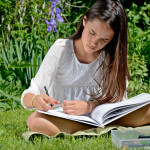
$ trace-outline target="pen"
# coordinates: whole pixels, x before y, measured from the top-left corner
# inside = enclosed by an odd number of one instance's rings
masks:
[[[48,96],[49,96],[48,91],[45,85],[44,87],[45,91]],[[54,105],[48,104],[52,107]]]
[[[49,96],[48,91],[45,85],[44,87],[45,91],[48,96]]]

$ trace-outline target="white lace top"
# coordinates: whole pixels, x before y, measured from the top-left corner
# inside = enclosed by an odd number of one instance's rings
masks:
[[[67,39],[58,39],[52,46],[46,55],[36,75],[31,81],[30,87],[23,92],[21,98],[21,103],[23,107],[27,109],[32,110],[32,108],[27,108],[23,103],[23,98],[26,93],[33,93],[38,95],[44,93],[45,93],[44,88],[44,86],[46,86],[48,90],[50,96],[54,98],[55,100],[59,100],[61,102],[64,100],[72,100],[76,99],[88,101],[93,99],[91,95],[98,92],[100,90],[98,86],[96,81],[93,79],[99,79],[100,69],[97,73],[96,71],[102,61],[103,61],[104,55],[102,52],[99,57],[91,63],[88,64],[80,63],[77,58],[74,52],[73,44],[73,40]]]

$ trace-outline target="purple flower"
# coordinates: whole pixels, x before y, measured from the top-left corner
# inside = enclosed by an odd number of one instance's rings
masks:
[[[57,3],[58,3],[61,8],[61,5],[60,0],[47,0],[51,2],[51,7],[52,9],[50,13],[51,17],[51,20],[50,21],[46,20],[45,21],[46,24],[48,25],[47,30],[49,32],[51,32],[53,28],[54,32],[57,32],[58,31],[56,26],[57,24],[56,20],[60,22],[64,22],[63,18],[61,16],[61,12],[60,8],[58,8],[56,7]],[[44,1],[45,3],[45,0]]]
[[[56,19],[55,21],[52,17],[50,22],[47,20],[45,20],[45,23],[49,25],[47,28],[47,31],[50,32],[52,31],[52,27],[54,27],[54,32],[57,32],[56,23]]]
[[[52,2],[51,5],[52,9],[53,8],[56,6],[56,2]]]
[[[54,32],[57,32],[57,28],[58,27],[54,26]]]
[[[52,28],[52,26],[48,26],[47,29],[48,32],[51,32]]]
[[[52,17],[50,22],[47,20],[45,20],[45,23],[51,26],[55,26],[56,24],[56,19],[55,21]]]
[[[58,7],[57,9],[56,7],[55,12],[56,15],[61,13],[61,11]]]
[[[50,14],[52,15],[50,16],[54,16],[54,12],[52,10]]]
[[[47,20],[45,20],[45,23],[49,25],[50,25],[50,22]]]
[[[50,23],[51,26],[55,26],[56,24],[56,19],[55,21],[52,17]]]
[[[64,22],[63,18],[59,15],[61,14],[57,14],[56,17],[59,22]]]
[[[60,1],[58,1],[60,7],[62,7],[60,3]]]

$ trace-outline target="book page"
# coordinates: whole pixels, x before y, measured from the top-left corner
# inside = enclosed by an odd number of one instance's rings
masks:
[[[125,115],[142,107],[150,103],[150,94],[144,93],[143,93],[127,100],[121,101],[122,102],[111,103],[103,104],[95,108],[91,114],[91,118],[97,122],[101,127],[121,117]]]
[[[104,126],[109,123],[110,123],[115,120],[120,118],[136,110],[149,104],[150,104],[150,101],[146,103],[142,103],[142,104],[138,106],[133,106],[132,108],[132,106],[126,109],[124,109],[123,108],[122,113],[118,114],[117,111],[115,114],[117,115],[110,115],[110,114],[104,119],[102,123],[103,125]]]
[[[48,112],[37,110],[37,111],[41,113],[54,116],[62,118],[76,121],[87,124],[95,126],[99,126],[98,125],[94,120],[87,116],[77,116],[71,115],[64,113],[62,107],[56,107],[55,109],[47,111]]]

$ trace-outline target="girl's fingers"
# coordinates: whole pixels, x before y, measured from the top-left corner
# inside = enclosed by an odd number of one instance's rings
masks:
[[[83,101],[79,100],[81,101],[77,100],[73,100],[68,102],[65,101],[63,102],[62,107],[64,112],[71,115],[79,115],[87,113],[87,102]]]
[[[74,114],[74,110],[70,109],[63,109],[63,112],[67,114]]]
[[[40,110],[47,111],[54,108],[52,107],[56,104],[60,104],[60,102],[55,100],[54,98],[50,97],[44,93],[42,94],[38,97],[39,99],[39,103],[38,101],[39,105],[39,106],[35,108],[38,108]]]
[[[66,101],[64,100],[61,106],[62,106],[64,112],[68,114],[74,115],[75,113],[75,101]]]
[[[65,110],[74,110],[75,109],[74,105],[67,105],[69,106],[64,106],[62,107],[64,111]]]
[[[60,104],[60,101],[54,100],[54,105],[56,105]]]
[[[69,101],[63,100],[63,105],[66,106],[74,105],[75,103],[75,101]]]
[[[48,96],[48,95],[44,93],[42,94],[41,95],[44,101],[48,104],[55,105],[55,102],[57,105],[58,101],[57,103],[56,100],[53,98]]]
[[[34,101],[34,105],[37,109],[47,111],[50,109],[52,109],[52,107],[45,102],[41,95],[39,95],[39,97],[38,95]]]
[[[78,115],[78,112],[77,114],[76,110],[71,109],[62,110],[64,111],[64,113],[71,115]]]

